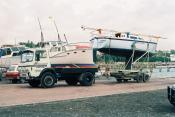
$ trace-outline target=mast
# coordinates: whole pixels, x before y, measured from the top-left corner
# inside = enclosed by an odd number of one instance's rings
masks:
[[[64,38],[65,38],[67,44],[68,44],[68,40],[67,39],[66,34],[64,34]]]
[[[44,38],[42,28],[39,18],[38,16],[38,21],[41,33],[41,41],[40,46],[43,47],[44,45]]]
[[[57,34],[58,42],[61,42],[60,34],[59,33],[58,28],[54,19],[52,18],[54,17],[49,16],[49,19],[53,20],[54,25],[56,29]]]
[[[61,39],[59,34],[57,25],[56,24],[55,20],[53,20],[57,33],[58,38],[58,42],[61,42]]]

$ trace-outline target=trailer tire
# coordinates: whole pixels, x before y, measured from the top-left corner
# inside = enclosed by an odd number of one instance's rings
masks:
[[[143,82],[143,75],[138,75],[136,79],[137,83],[139,83]]]
[[[93,74],[90,72],[85,72],[81,74],[79,78],[79,81],[81,85],[86,86],[91,86],[94,82],[95,79]]]
[[[39,87],[40,83],[40,81],[38,80],[29,80],[28,82],[31,87]]]
[[[76,86],[78,82],[78,80],[74,78],[70,79],[66,79],[65,81],[68,85],[72,86]]]
[[[144,75],[143,80],[143,82],[145,82],[149,81],[150,77],[149,75]]]
[[[52,73],[48,72],[44,73],[43,74],[41,77],[41,87],[46,88],[50,88],[54,86],[56,82],[56,78],[55,77]]]

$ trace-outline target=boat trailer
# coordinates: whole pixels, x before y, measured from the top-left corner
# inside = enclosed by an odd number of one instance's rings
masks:
[[[112,70],[107,66],[105,69],[105,71],[103,75],[107,77],[107,78],[112,77],[113,77],[117,80],[116,81],[121,83],[122,82],[126,82],[130,80],[133,80],[137,82],[138,83],[145,82],[149,81],[150,78],[152,73],[152,69],[150,68],[149,61],[149,54],[150,54],[148,48],[147,51],[146,52],[139,56],[136,56],[135,53],[135,46],[133,46],[133,51],[130,57],[126,57],[125,65],[119,70],[115,70],[117,69]],[[144,58],[146,59],[146,68],[142,68],[142,67],[135,69],[132,67],[137,63],[138,63],[140,59],[141,59]],[[147,48],[149,47],[149,43],[147,46]]]

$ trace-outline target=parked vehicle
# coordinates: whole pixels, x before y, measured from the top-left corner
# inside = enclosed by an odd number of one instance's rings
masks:
[[[25,77],[21,77],[20,74],[20,72],[18,70],[18,65],[11,65],[5,74],[5,79],[8,80],[9,80],[13,83],[19,83],[17,82],[21,83],[24,83],[25,79]]]

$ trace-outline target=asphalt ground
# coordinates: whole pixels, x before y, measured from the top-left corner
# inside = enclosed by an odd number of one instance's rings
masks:
[[[166,89],[161,90],[151,91],[135,93],[121,94],[105,96],[88,98],[77,99],[64,101],[58,101],[46,103],[35,104],[23,105],[7,107],[1,107],[0,110],[0,116],[3,117],[175,117],[175,107],[174,107],[168,102]]]
[[[115,81],[109,80],[97,80],[95,84],[92,86],[87,86],[89,87],[79,85],[75,86],[68,86],[64,81],[56,83],[55,87],[51,88],[44,89],[42,88],[34,88],[30,87],[27,83],[25,84],[1,84],[0,87],[0,107],[10,106],[28,104],[33,104],[46,102],[57,101],[74,99],[83,98],[94,97],[99,96],[103,96],[117,94],[127,93],[140,92],[156,90],[163,89],[167,88],[168,85],[171,85],[175,83],[175,78],[165,78],[161,79],[152,79],[148,82],[144,83],[137,83],[133,81],[132,81],[125,83],[118,83]]]

